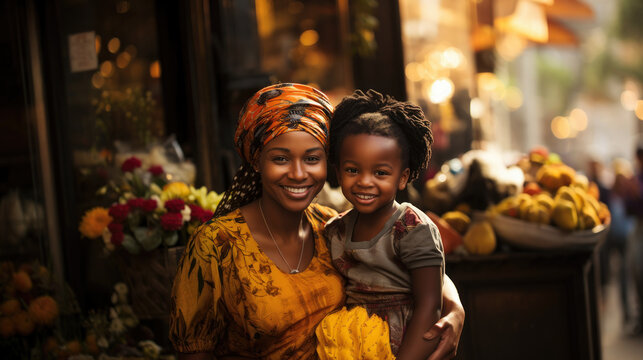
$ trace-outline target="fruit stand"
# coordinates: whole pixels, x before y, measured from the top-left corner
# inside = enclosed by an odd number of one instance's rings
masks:
[[[538,252],[520,252],[498,253],[482,257],[455,255],[447,256],[447,272],[458,288],[467,315],[458,353],[457,359],[600,359],[601,353],[597,307],[596,247],[592,248]]]
[[[609,229],[610,215],[606,205],[599,200],[597,185],[540,147],[508,166],[488,152],[472,151],[445,164],[437,175],[425,184],[424,201],[429,215],[440,229],[446,255],[446,271],[457,287],[467,314],[457,359],[601,359],[601,350],[597,309],[598,297],[598,253]]]

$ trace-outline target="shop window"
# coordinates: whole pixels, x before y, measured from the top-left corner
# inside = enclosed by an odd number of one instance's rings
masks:
[[[299,82],[317,87],[326,93],[335,104],[345,95],[352,91],[352,75],[350,65],[350,54],[348,50],[348,2],[343,0],[304,1],[280,0],[255,0],[260,46],[261,70],[269,74],[273,82]]]

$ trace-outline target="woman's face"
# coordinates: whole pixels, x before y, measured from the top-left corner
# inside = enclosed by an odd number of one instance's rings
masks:
[[[310,134],[302,131],[291,131],[277,137],[269,142],[262,151],[256,169],[261,173],[263,196],[263,202],[272,201],[289,211],[295,212],[302,211],[311,203],[313,199],[322,188],[325,182],[327,173],[327,162],[326,153],[322,144]]]

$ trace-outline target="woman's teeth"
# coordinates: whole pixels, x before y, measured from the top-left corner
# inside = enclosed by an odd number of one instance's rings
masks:
[[[298,194],[303,193],[309,188],[305,187],[293,187],[283,186],[287,191]]]

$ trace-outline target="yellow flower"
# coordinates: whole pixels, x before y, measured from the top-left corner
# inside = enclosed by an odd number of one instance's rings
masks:
[[[87,237],[92,238],[96,238],[102,235],[103,231],[112,220],[112,218],[109,214],[108,209],[101,207],[96,207],[86,212],[81,221],[79,228],[80,233]]]
[[[223,197],[223,193],[219,194],[213,191],[208,192],[205,186],[203,186],[197,189],[190,185],[190,194],[188,200],[192,202],[196,202],[199,206],[206,210],[212,211],[214,212],[218,204]]]
[[[180,198],[186,201],[190,193],[190,189],[185,183],[181,182],[172,182],[167,184],[163,187],[163,191],[161,195],[161,200],[164,202],[171,199]]]

